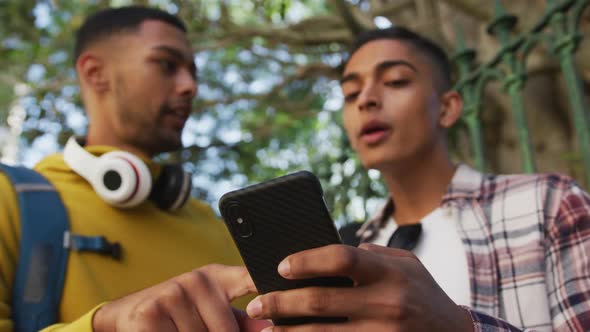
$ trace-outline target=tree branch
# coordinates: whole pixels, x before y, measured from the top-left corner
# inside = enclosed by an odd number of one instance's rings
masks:
[[[290,30],[303,32],[304,31],[314,31],[317,33],[319,29],[343,29],[344,27],[343,20],[337,16],[331,15],[317,15],[305,19],[299,22],[291,24],[289,27]]]
[[[324,63],[312,63],[298,68],[297,73],[298,79],[305,79],[321,77],[325,77],[331,79],[335,79],[339,78],[339,74],[338,68],[333,67],[328,65]]]
[[[394,16],[407,9],[414,7],[415,0],[405,0],[400,2],[390,3],[384,4],[374,9],[372,7],[371,12],[372,16],[379,16],[390,17]]]
[[[322,31],[321,30],[300,32],[298,33],[291,30],[290,26],[282,28],[277,28],[273,29],[241,26],[235,26],[230,33],[235,34],[236,38],[242,39],[245,37],[263,37],[272,42],[279,43],[289,44],[292,46],[314,46],[332,43],[349,43],[352,39],[351,33],[344,29],[334,29]]]
[[[481,21],[489,22],[493,16],[491,9],[490,10],[491,6],[483,5],[480,1],[462,0],[442,0],[449,5]]]
[[[330,2],[335,9],[339,12],[345,24],[348,29],[353,35],[357,35],[367,30],[368,27],[364,26],[357,18],[353,11],[353,7],[343,0],[330,0]]]
[[[321,45],[331,43],[349,44],[358,33],[375,27],[372,18],[363,13],[357,8],[348,4],[343,0],[331,0],[335,7],[341,15],[320,15],[311,17],[290,25],[282,27],[269,29],[267,26],[247,26],[237,25],[227,22],[223,23],[224,33],[223,43],[218,47],[216,42],[213,47],[218,48],[222,47],[227,44],[246,38],[259,37],[263,37],[271,42],[287,44],[298,47],[313,46]],[[197,49],[210,49],[212,45],[204,46],[201,44]]]

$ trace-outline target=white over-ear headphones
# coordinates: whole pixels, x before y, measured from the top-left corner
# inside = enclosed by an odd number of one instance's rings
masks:
[[[149,196],[152,188],[152,176],[146,164],[139,158],[128,152],[118,151],[109,152],[97,157],[86,151],[78,142],[75,137],[71,137],[66,144],[63,154],[66,164],[90,183],[97,194],[104,200],[112,205],[120,207],[132,207],[140,204]]]

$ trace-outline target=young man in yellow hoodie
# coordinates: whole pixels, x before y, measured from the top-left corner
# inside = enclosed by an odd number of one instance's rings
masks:
[[[150,160],[157,154],[181,148],[181,133],[197,91],[195,63],[184,25],[178,18],[159,10],[142,7],[125,7],[101,11],[87,19],[76,36],[75,62],[85,108],[90,122],[85,140],[70,140],[64,153],[47,157],[35,167],[57,190],[66,208],[72,234],[103,237],[122,246],[121,258],[80,251],[70,251],[62,297],[58,310],[59,324],[48,326],[47,331],[181,331],[258,329],[267,324],[251,320],[230,307],[231,301],[255,290],[245,268],[209,264],[241,265],[241,261],[225,229],[206,204],[193,199],[183,202],[190,188],[186,183],[175,191],[166,187],[167,177],[187,178],[179,166],[163,167]],[[17,266],[21,227],[16,193],[5,175],[0,173],[0,320],[0,331],[13,331],[10,301]],[[127,176],[135,182],[124,192],[113,190],[127,185]]]

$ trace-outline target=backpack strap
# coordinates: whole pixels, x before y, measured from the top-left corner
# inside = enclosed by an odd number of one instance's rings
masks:
[[[55,188],[40,174],[30,169],[22,167],[12,167],[0,164],[0,171],[4,172],[11,181],[17,194],[20,214],[21,234],[18,263],[12,294],[12,319],[14,323],[14,332],[30,332],[39,330],[58,321],[58,311],[63,289],[68,257],[68,251],[64,246],[64,238],[69,228],[69,222],[66,210]]]

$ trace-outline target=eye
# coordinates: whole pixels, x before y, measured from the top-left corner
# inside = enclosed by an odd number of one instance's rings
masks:
[[[344,101],[348,103],[351,102],[353,102],[359,94],[359,92],[352,92],[344,95]]]
[[[385,84],[386,86],[393,87],[402,87],[408,85],[410,81],[406,79],[398,79],[400,80],[396,80],[386,81]]]
[[[177,70],[178,66],[176,62],[166,59],[161,59],[157,61],[162,70],[165,74],[174,74]]]

